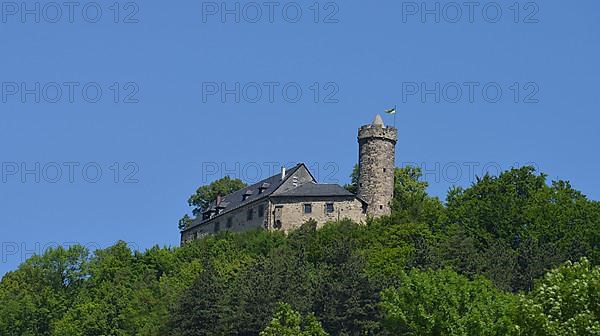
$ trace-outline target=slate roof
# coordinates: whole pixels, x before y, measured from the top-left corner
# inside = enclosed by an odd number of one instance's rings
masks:
[[[306,183],[294,188],[286,191],[282,193],[273,194],[273,197],[285,196],[286,197],[290,196],[297,197],[315,197],[338,196],[356,196],[339,185],[335,184],[324,184],[310,183]]]
[[[247,204],[267,197],[280,187],[283,183],[299,169],[304,164],[300,163],[293,167],[286,170],[286,176],[282,181],[281,177],[281,173],[272,176],[240,190],[236,191],[221,198],[221,206],[226,205],[218,215],[208,219],[202,220],[201,216],[195,219],[190,227],[184,230],[184,232],[188,230],[229,212]],[[216,205],[216,201],[213,201],[208,208],[211,209],[215,209]],[[258,192],[259,188],[263,191],[260,193]]]

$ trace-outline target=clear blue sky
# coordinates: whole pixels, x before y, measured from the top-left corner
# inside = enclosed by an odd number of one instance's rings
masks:
[[[432,194],[443,197],[451,184],[469,186],[471,175],[531,163],[553,178],[567,179],[592,199],[600,199],[599,115],[600,3],[594,0],[572,2],[544,0],[512,7],[506,2],[474,2],[473,7],[446,2],[425,2],[380,1],[369,5],[363,1],[318,2],[318,9],[307,2],[257,2],[259,8],[241,3],[236,19],[235,3],[180,1],[175,4],[156,1],[121,2],[118,10],[102,2],[98,16],[97,3],[77,2],[77,6],[57,8],[41,3],[36,17],[36,2],[2,2],[0,30],[0,80],[2,84],[0,135],[2,178],[0,182],[0,274],[16,267],[24,257],[47,246],[77,242],[93,247],[104,247],[123,239],[142,249],[155,245],[178,245],[177,221],[188,209],[186,200],[196,187],[226,174],[253,180],[269,175],[276,165],[307,162],[321,181],[345,183],[357,157],[356,130],[384,109],[398,104],[397,125],[399,129],[396,162],[399,167],[409,162],[425,167]]]

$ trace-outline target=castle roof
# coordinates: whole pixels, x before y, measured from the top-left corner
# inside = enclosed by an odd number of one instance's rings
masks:
[[[281,193],[274,194],[273,197],[287,196],[300,197],[318,197],[341,196],[356,196],[339,185],[335,184],[320,184],[310,182],[312,183],[306,183],[294,188]]]
[[[291,176],[301,167],[305,167],[303,163],[300,163],[293,167],[286,170],[285,176],[282,180],[281,172],[247,187],[241,189],[221,197],[221,203],[217,205],[215,201],[211,202],[207,208],[207,211],[214,211],[218,208],[222,209],[216,216],[220,216],[245,205],[267,197],[275,191]],[[187,229],[185,231],[203,223],[211,220],[216,217],[204,219],[200,216],[194,220],[192,225]]]

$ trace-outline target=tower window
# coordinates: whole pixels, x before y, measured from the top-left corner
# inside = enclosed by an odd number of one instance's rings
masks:
[[[333,213],[334,211],[334,204],[332,203],[326,203],[325,206],[325,212],[328,213]]]
[[[385,173],[386,172],[386,168],[383,168],[383,172]]]
[[[379,208],[382,209],[383,209],[383,205],[380,205]]]
[[[306,203],[304,204],[303,205],[303,211],[305,214],[312,213],[312,204],[310,203]]]

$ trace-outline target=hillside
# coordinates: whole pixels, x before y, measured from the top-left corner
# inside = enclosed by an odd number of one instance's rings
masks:
[[[287,236],[278,232],[254,231],[238,234],[223,233],[174,248],[155,247],[144,252],[133,251],[122,241],[109,248],[92,252],[80,247],[54,249],[26,261],[16,271],[8,273],[0,283],[0,335],[86,335],[498,335],[600,335],[600,203],[588,199],[566,181],[548,181],[545,175],[526,167],[506,171],[499,176],[483,176],[470,187],[450,189],[444,202],[427,195],[419,168],[396,168],[393,214],[360,225],[347,220],[329,223],[317,230],[315,223],[309,222]]]

